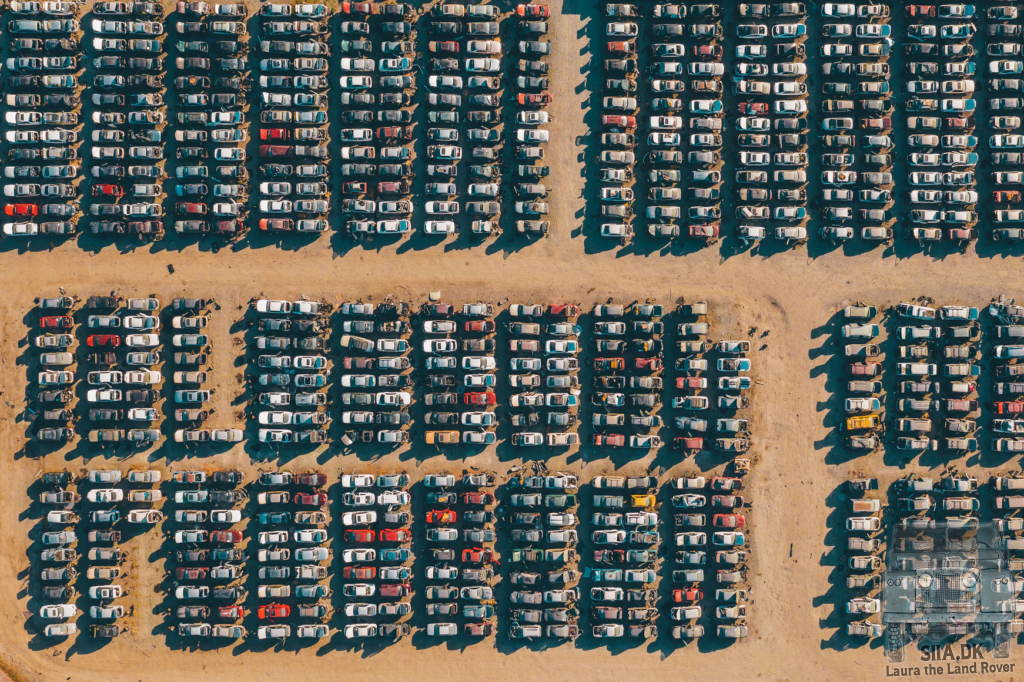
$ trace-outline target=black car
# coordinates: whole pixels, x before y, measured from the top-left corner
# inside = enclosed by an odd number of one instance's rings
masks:
[[[366,110],[348,110],[343,112],[342,113],[342,121],[345,123],[368,123],[373,121],[374,115],[372,111]]]

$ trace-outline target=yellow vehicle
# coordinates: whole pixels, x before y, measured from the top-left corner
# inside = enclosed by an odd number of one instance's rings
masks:
[[[845,427],[847,431],[852,430],[875,428],[879,426],[880,422],[878,415],[867,415],[865,416],[857,416],[848,418],[845,423]]]
[[[425,435],[426,443],[429,444],[457,444],[460,440],[460,435],[458,431],[427,431]]]
[[[653,509],[656,505],[657,501],[655,496],[650,494],[643,494],[641,495],[632,495],[631,502],[633,508]]]

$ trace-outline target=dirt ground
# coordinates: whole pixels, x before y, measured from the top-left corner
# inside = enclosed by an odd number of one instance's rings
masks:
[[[520,249],[514,241],[476,248],[362,244],[341,253],[334,237],[312,243],[221,251],[160,244],[124,255],[114,246],[87,253],[72,242],[49,252],[0,252],[0,324],[7,336],[0,348],[0,438],[6,483],[0,488],[0,581],[8,598],[0,600],[0,647],[2,666],[15,680],[129,681],[270,679],[286,682],[344,674],[351,679],[451,680],[484,674],[497,680],[601,679],[704,680],[874,680],[886,675],[880,641],[869,645],[836,637],[837,601],[829,595],[835,558],[826,538],[836,502],[833,490],[857,472],[889,481],[913,470],[937,478],[946,461],[905,462],[881,456],[828,459],[832,431],[823,418],[837,394],[826,387],[830,322],[835,310],[857,299],[881,306],[926,294],[940,303],[982,305],[1001,292],[1011,297],[1021,272],[1019,260],[989,253],[901,254],[877,251],[847,256],[842,250],[738,255],[717,246],[682,256],[629,249],[593,252],[581,234],[588,129],[580,114],[590,96],[582,87],[592,60],[579,16],[555,0],[552,23],[553,141],[547,148],[552,167],[551,237]],[[708,300],[719,315],[711,339],[756,327],[770,332],[764,349],[754,354],[759,385],[750,414],[756,428],[755,470],[748,478],[754,506],[751,637],[731,647],[636,645],[621,647],[496,648],[494,638],[459,649],[413,637],[379,649],[341,649],[326,643],[294,651],[170,650],[154,631],[163,626],[151,588],[162,577],[163,566],[147,559],[161,541],[155,531],[132,539],[135,615],[128,620],[133,632],[90,651],[38,645],[25,611],[29,600],[29,534],[39,522],[27,493],[39,470],[49,469],[144,465],[145,455],[123,461],[68,459],[62,450],[41,458],[23,456],[26,370],[20,363],[26,329],[22,320],[37,296],[55,296],[59,286],[82,297],[116,291],[125,296],[213,296],[223,308],[213,316],[214,373],[222,419],[229,419],[231,398],[241,391],[229,359],[237,354],[230,328],[251,296],[292,299],[304,294],[337,302],[393,294],[418,304],[437,289],[445,301],[582,302],[586,308],[598,302],[653,298],[669,306],[679,298]],[[409,470],[413,475],[475,466],[503,473],[517,462],[490,451],[463,461],[414,446],[367,462],[356,455],[284,457],[253,461],[243,448],[187,463],[198,468],[320,468],[333,477],[340,471]],[[639,474],[657,457],[665,478],[698,468],[693,459],[675,464],[660,454],[641,460],[616,459],[590,449],[553,458],[546,465],[581,472],[586,480],[603,473]],[[979,478],[1019,467],[1017,461],[982,458],[955,461]],[[169,472],[169,461],[147,463]]]

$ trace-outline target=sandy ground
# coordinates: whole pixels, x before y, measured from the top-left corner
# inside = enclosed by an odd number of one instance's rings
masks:
[[[0,441],[10,444],[1,456],[7,478],[0,490],[0,580],[11,597],[0,601],[0,648],[3,664],[15,680],[171,680],[183,678],[305,680],[344,672],[350,679],[365,680],[387,675],[401,679],[451,680],[484,673],[499,680],[588,678],[826,680],[882,679],[886,661],[879,644],[856,644],[838,636],[837,598],[830,587],[837,555],[828,536],[838,503],[835,488],[857,473],[878,476],[884,484],[912,470],[937,477],[947,461],[904,461],[881,454],[861,458],[833,457],[830,406],[837,396],[831,385],[831,319],[837,308],[858,299],[882,306],[924,294],[944,303],[983,305],[1000,292],[1012,296],[1020,262],[980,247],[966,254],[825,250],[735,254],[726,243],[684,256],[632,249],[592,252],[591,238],[580,238],[588,131],[579,115],[590,99],[583,86],[590,63],[588,33],[571,7],[553,18],[556,139],[547,149],[553,166],[552,237],[526,247],[511,241],[475,248],[399,244],[378,248],[325,237],[314,243],[219,251],[168,241],[124,255],[114,246],[85,252],[72,242],[49,252],[6,250],[0,272],[0,323],[7,332],[0,358],[0,406]],[[718,315],[712,338],[738,334],[752,325],[771,332],[755,359],[759,385],[750,414],[756,425],[756,468],[748,478],[754,506],[751,637],[733,647],[648,645],[615,647],[498,647],[494,638],[458,650],[413,637],[380,649],[342,649],[325,643],[296,651],[168,650],[163,636],[153,634],[164,622],[152,609],[159,599],[149,590],[162,576],[162,564],[145,565],[161,540],[152,532],[131,540],[134,568],[132,633],[88,652],[62,646],[40,648],[27,619],[30,532],[36,532],[39,510],[27,493],[38,471],[47,469],[145,465],[146,455],[118,462],[52,453],[41,459],[21,456],[25,427],[21,419],[27,377],[20,360],[26,330],[23,320],[36,296],[55,296],[60,285],[82,297],[116,290],[126,296],[214,296],[222,306],[212,321],[220,419],[229,420],[231,399],[242,391],[230,361],[237,352],[230,328],[251,296],[324,298],[339,301],[393,294],[418,304],[433,290],[441,290],[445,301],[581,301],[585,307],[613,298],[623,303],[650,297],[668,305],[680,298],[709,300]],[[417,446],[369,461],[355,454],[254,460],[241,448],[188,464],[203,468],[320,468],[328,473],[406,469],[418,477],[427,472],[476,466],[502,473],[517,462],[492,450],[463,461],[458,455],[443,457]],[[668,452],[637,461],[587,449],[551,458],[547,466],[581,472],[586,480],[601,473],[639,473],[652,463],[665,468],[664,477],[720,463],[714,459],[674,463]],[[955,461],[980,478],[1018,466],[1016,461],[983,457]],[[150,463],[168,471],[169,461]]]

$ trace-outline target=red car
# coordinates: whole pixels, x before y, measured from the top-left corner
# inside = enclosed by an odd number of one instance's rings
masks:
[[[409,584],[401,583],[385,583],[380,586],[379,592],[380,596],[385,597],[399,598],[411,595],[411,587]]]
[[[949,228],[947,231],[947,237],[952,241],[971,241],[977,239],[977,233],[975,230],[968,228]]]
[[[38,206],[34,204],[28,204],[17,203],[13,204],[7,204],[5,207],[5,214],[8,216],[22,217],[29,216],[36,216],[38,213]]]
[[[609,127],[613,127],[636,128],[636,117],[629,115],[602,115],[602,125]]]
[[[717,238],[719,235],[719,228],[715,225],[709,225],[693,225],[689,226],[689,236],[692,238],[699,238],[706,239]]]
[[[367,192],[367,183],[358,181],[350,181],[342,184],[341,191],[345,194],[362,194]]]
[[[223,606],[219,607],[218,614],[221,619],[240,619],[245,617],[245,610],[243,606],[239,605],[232,605],[230,606]]]
[[[547,5],[529,4],[521,4],[517,6],[516,11],[517,15],[522,17],[537,18],[546,18],[550,16],[550,9]]]
[[[672,599],[674,603],[687,603],[699,601],[704,598],[703,597],[702,591],[695,587],[687,587],[689,588],[673,590],[672,595]]]
[[[179,202],[175,204],[175,212],[180,215],[205,215],[207,212],[207,205],[200,203],[193,203]]]
[[[606,49],[609,54],[618,55],[629,55],[636,54],[636,48],[635,43],[628,41],[610,41],[606,43]]]
[[[291,146],[269,145],[261,145],[258,151],[260,158],[283,158],[291,156],[293,152],[293,148]]]
[[[73,325],[73,319],[69,316],[47,316],[40,319],[40,327],[44,329],[70,329]]]
[[[223,530],[211,532],[210,537],[210,542],[231,543],[239,543],[243,541],[243,536],[241,531],[237,530]]]
[[[489,320],[466,321],[463,326],[465,332],[487,333],[491,333],[495,331],[496,327],[495,323]]]
[[[295,225],[294,221],[291,219],[261,219],[259,222],[259,229],[267,231],[294,231]]]
[[[410,185],[404,181],[398,182],[379,182],[377,185],[377,194],[408,194],[411,190]]]
[[[1019,203],[1022,195],[1020,191],[1012,190],[1004,190],[1002,191],[994,191],[992,195],[992,199],[994,202]]]
[[[1024,412],[1024,401],[1004,402],[995,402],[994,404],[997,414],[1019,414]]]
[[[713,526],[720,528],[743,528],[745,525],[745,517],[741,514],[717,514],[713,516]]]
[[[427,523],[438,524],[451,524],[456,522],[457,518],[457,513],[449,509],[445,509],[443,510],[432,510],[427,512],[426,517]]]
[[[339,9],[341,13],[349,15],[363,15],[368,16],[373,14],[373,7],[372,3],[364,2],[351,2],[346,0],[339,5]]]
[[[474,548],[464,549],[462,553],[462,562],[470,564],[483,564],[493,561],[494,555],[490,549]]]
[[[676,449],[697,451],[703,449],[703,438],[699,437],[676,437],[673,441],[673,447]]]
[[[625,436],[620,434],[594,434],[592,437],[594,445],[600,446],[619,447],[623,447],[626,441]]]
[[[496,501],[494,495],[490,493],[478,492],[467,492],[463,494],[463,503],[469,505],[483,505],[492,504]]]
[[[961,131],[966,130],[974,129],[974,123],[973,118],[967,118],[954,117],[943,119],[944,126],[948,129]]]
[[[718,45],[701,45],[693,47],[693,55],[702,60],[716,60],[721,59],[724,54],[724,49]]]
[[[294,503],[296,504],[310,506],[323,506],[327,504],[327,495],[322,492],[316,492],[312,493],[297,493],[294,497]]]
[[[553,304],[548,306],[548,314],[555,317],[568,318],[573,318],[579,316],[579,309],[578,305],[572,304]],[[627,118],[633,119],[633,125],[635,128],[635,120],[632,116]]]
[[[905,7],[906,16],[911,17],[933,17],[937,16],[937,11],[935,6],[927,5],[909,5]]]
[[[369,567],[358,567],[348,566],[343,569],[343,577],[347,579],[354,579],[365,580],[374,579],[376,576],[376,568],[371,566]]]
[[[369,543],[374,542],[375,537],[375,533],[373,530],[365,529],[344,530],[343,538],[346,542],[365,543]],[[388,531],[381,531],[381,539],[384,540],[384,534]]]
[[[376,364],[374,358],[345,357],[343,361],[343,367],[346,369],[373,369]]]
[[[753,115],[768,113],[768,104],[764,102],[741,102],[738,106],[739,113],[742,115]]]
[[[879,118],[861,119],[861,128],[869,130],[890,130],[892,127],[892,119],[889,117],[883,117]]]
[[[120,186],[109,184],[101,184],[92,186],[92,195],[100,197],[121,197],[124,195],[124,191]]]
[[[258,609],[258,618],[261,619],[286,618],[290,615],[290,607],[287,605],[271,603],[273,604],[261,605]]]
[[[599,358],[594,359],[593,365],[595,371],[606,371],[623,370],[625,367],[624,359],[620,358]]]
[[[458,43],[453,41],[433,41],[428,44],[428,48],[431,52],[455,54],[459,52],[460,47]]]
[[[175,571],[175,580],[204,580],[208,577],[209,570],[208,568],[200,567],[178,567]]]
[[[327,484],[327,475],[320,473],[303,473],[295,476],[295,483],[298,485],[303,485],[315,487],[319,487]]]
[[[636,358],[634,362],[635,369],[640,370],[646,370],[652,372],[654,372],[662,370],[664,366],[662,361],[658,358]]]
[[[517,97],[519,105],[526,106],[543,106],[551,104],[553,100],[551,95],[544,93],[537,93],[533,94],[523,93],[519,93]]]
[[[279,128],[272,128],[268,129],[262,129],[260,132],[260,140],[265,141],[281,141],[289,139],[290,133],[288,130]]]
[[[87,345],[91,347],[120,347],[120,337],[115,335],[92,335],[87,338]]]
[[[378,140],[403,140],[407,141],[413,139],[413,132],[411,126],[389,126],[376,129],[376,136]]]
[[[244,226],[240,220],[225,220],[223,221],[217,221],[212,224],[214,231],[223,234],[241,234],[244,230]]]
[[[467,405],[485,406],[496,405],[496,394],[489,392],[468,392],[463,395],[463,402]]]
[[[707,388],[707,380],[702,377],[676,377],[676,388],[684,390],[699,390]]]
[[[411,532],[407,529],[383,529],[380,533],[380,540],[383,542],[406,542],[411,540]],[[372,531],[368,531],[372,534]]]

